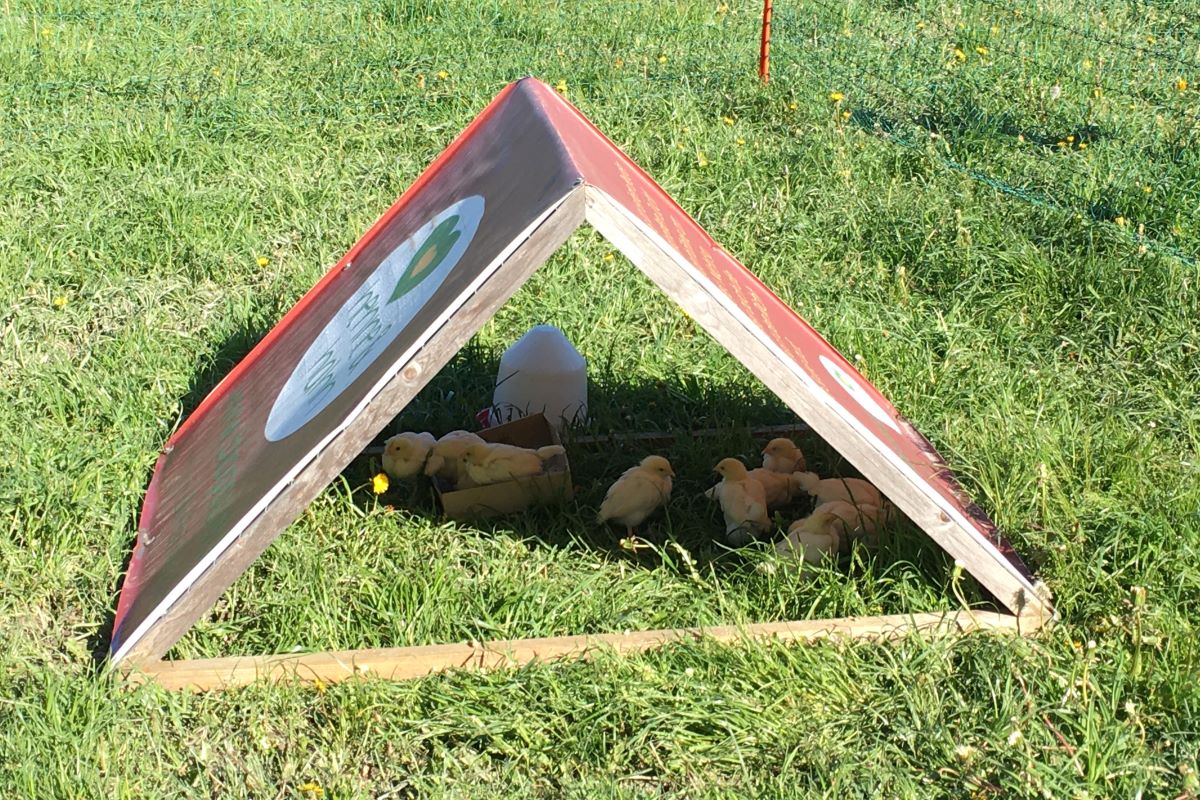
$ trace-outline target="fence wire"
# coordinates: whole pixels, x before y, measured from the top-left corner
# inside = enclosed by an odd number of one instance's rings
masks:
[[[1136,245],[1195,264],[1194,255],[1177,245],[1185,231],[1194,240],[1200,196],[1200,44],[1200,16],[1190,4],[992,0],[884,2],[776,1],[771,85],[763,90],[754,80],[760,5],[757,1],[696,3],[619,0],[544,4],[499,0],[468,5],[372,0],[351,6],[285,3],[263,7],[213,1],[206,4],[54,2],[7,7],[0,19],[0,157],[24,147],[76,155],[90,137],[98,148],[107,138],[136,149],[139,138],[182,134],[217,140],[268,141],[298,128],[344,136],[381,127],[445,143],[502,85],[522,73],[561,83],[570,98],[596,119],[635,118],[649,108],[720,114],[737,106],[741,122],[779,132],[790,100],[808,120],[828,119],[828,94],[842,93],[841,121],[1023,202],[1093,220]]]

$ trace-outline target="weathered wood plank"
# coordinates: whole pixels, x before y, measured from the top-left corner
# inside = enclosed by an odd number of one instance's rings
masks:
[[[452,669],[495,670],[563,659],[588,659],[598,652],[635,653],[679,642],[708,640],[725,643],[771,640],[782,642],[807,642],[837,638],[892,640],[916,633],[928,636],[956,635],[975,631],[1028,632],[1018,617],[987,611],[962,611],[780,622],[735,626],[667,629],[637,632],[540,638],[411,647],[143,663],[132,665],[125,678],[133,684],[156,683],[165,688],[203,691],[244,686],[259,680],[333,683],[360,676],[402,681]]]

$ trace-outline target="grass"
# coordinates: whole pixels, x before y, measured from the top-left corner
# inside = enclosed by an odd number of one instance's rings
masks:
[[[778,2],[772,84],[754,81],[757,4],[591,3],[550,6],[492,0],[486,3],[166,4],[5,3],[0,31],[0,521],[0,786],[14,797],[435,797],[484,796],[1196,797],[1200,734],[1200,474],[1200,356],[1195,119],[1200,78],[1193,15],[1183,3],[1001,4]],[[567,94],[715,236],[852,359],[934,442],[1055,593],[1062,623],[1033,641],[993,638],[801,647],[685,645],[631,658],[318,689],[261,686],[203,697],[119,688],[97,668],[154,455],[182,418],[509,79],[528,73],[567,84]],[[722,427],[728,435],[671,449],[682,478],[669,512],[647,531],[652,548],[630,554],[588,521],[609,479],[641,454],[580,448],[571,453],[581,491],[571,507],[480,527],[439,522],[426,495],[400,487],[378,501],[369,493],[370,457],[355,461],[174,649],[184,658],[956,607],[951,565],[913,530],[806,584],[755,571],[760,552],[730,553],[714,543],[717,515],[696,498],[717,455],[752,453],[738,425],[788,422],[788,412],[711,340],[587,230],[551,259],[394,426],[459,427],[485,402],[499,352],[533,322],[558,323],[590,360],[594,430]],[[848,470],[829,447],[807,441],[823,470]]]

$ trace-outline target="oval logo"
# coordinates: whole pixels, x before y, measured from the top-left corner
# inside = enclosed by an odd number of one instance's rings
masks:
[[[441,211],[392,251],[338,311],[305,352],[273,404],[264,432],[268,441],[278,441],[291,435],[324,409],[371,366],[375,360],[408,325],[437,290],[465,252],[477,229],[484,210],[484,198],[474,194]]]

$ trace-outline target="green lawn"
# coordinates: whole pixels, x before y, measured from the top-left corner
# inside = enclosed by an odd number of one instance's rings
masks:
[[[1191,3],[1066,2],[794,0],[777,2],[772,82],[755,80],[758,2],[431,2],[36,4],[7,0],[0,9],[0,420],[0,598],[0,790],[10,797],[1052,797],[1197,797],[1200,790],[1200,467],[1200,121],[1200,15]],[[685,645],[650,654],[391,684],[363,680],[319,689],[268,685],[202,696],[123,688],[99,667],[146,483],[161,445],[187,413],[508,81],[527,73],[565,86],[567,95],[714,235],[850,358],[932,439],[1054,593],[1062,622],[1038,637],[792,647]],[[499,353],[532,323],[558,323],[589,359],[595,431],[723,427],[729,434],[667,451],[680,473],[674,501],[645,533],[653,547],[629,553],[590,521],[609,481],[644,453],[582,446],[571,452],[579,496],[566,508],[475,527],[439,521],[423,489],[371,494],[372,458],[356,460],[172,651],[183,658],[957,608],[981,596],[918,531],[902,527],[887,545],[806,582],[757,569],[766,553],[721,548],[719,513],[697,497],[718,457],[754,453],[742,426],[790,422],[789,411],[591,231],[582,230],[545,266],[394,424],[397,429],[462,427],[487,400]],[[845,469],[832,448],[804,441],[822,472]]]

